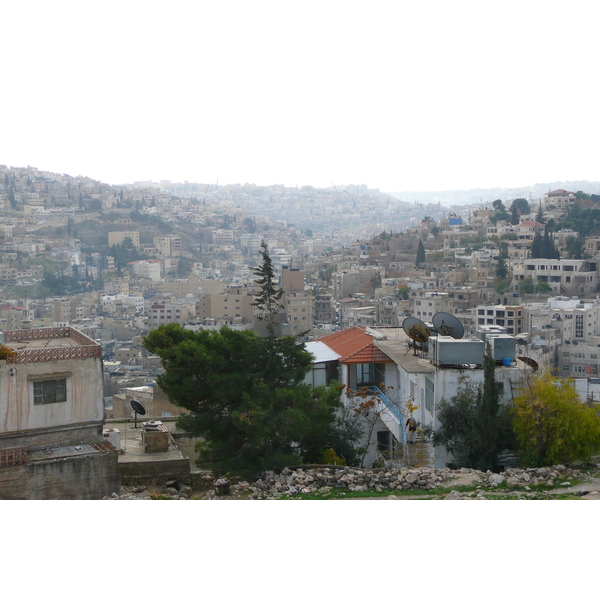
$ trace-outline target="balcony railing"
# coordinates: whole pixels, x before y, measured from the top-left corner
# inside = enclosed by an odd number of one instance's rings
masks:
[[[404,424],[404,418],[400,410],[387,396],[378,386],[362,386],[358,388],[351,388],[356,392],[367,389],[369,394],[375,396],[383,403],[386,408],[393,416],[399,424],[402,438],[402,442],[405,446],[407,443],[406,432]]]

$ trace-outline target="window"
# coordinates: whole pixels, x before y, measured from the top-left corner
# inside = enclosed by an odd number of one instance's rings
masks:
[[[583,338],[583,315],[576,315],[576,320],[575,337],[578,338]]]
[[[33,382],[33,387],[34,405],[51,404],[55,403],[66,402],[67,398],[67,393],[66,378],[59,378],[55,379],[48,379],[36,381]]]
[[[425,380],[425,408],[431,413],[433,413],[434,399],[434,383],[430,379],[426,377]]]
[[[366,385],[375,385],[375,366],[373,362],[368,364],[357,364],[357,386]]]

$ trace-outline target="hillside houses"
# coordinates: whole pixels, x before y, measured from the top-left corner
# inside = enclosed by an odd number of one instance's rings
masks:
[[[147,332],[169,322],[191,329],[256,328],[254,268],[259,264],[262,241],[267,243],[276,273],[275,282],[285,291],[281,306],[281,331],[313,343],[350,330],[391,359],[365,368],[382,372],[420,405],[422,423],[434,423],[434,414],[427,407],[455,389],[453,369],[433,365],[430,358],[407,355],[401,325],[408,315],[430,323],[436,312],[449,312],[461,318],[468,336],[475,337],[479,327],[500,327],[540,364],[581,379],[595,376],[598,290],[597,258],[600,253],[600,234],[583,239],[570,221],[563,229],[556,224],[578,202],[576,193],[559,189],[521,203],[519,211],[490,202],[449,209],[433,204],[427,207],[395,201],[384,193],[357,185],[321,190],[280,186],[184,184],[141,182],[135,185],[111,186],[87,178],[42,172],[35,168],[0,168],[0,295],[0,331],[5,332],[69,326],[100,344],[106,367],[104,387],[107,399],[131,385],[142,387],[155,382],[161,365],[144,350],[140,341]],[[534,240],[547,233],[561,258],[531,258]],[[415,266],[419,241],[425,246],[425,261]],[[383,428],[380,443],[392,443]],[[503,374],[506,395],[511,387]],[[349,356],[330,347],[345,360]],[[340,366],[354,364],[336,359]]]

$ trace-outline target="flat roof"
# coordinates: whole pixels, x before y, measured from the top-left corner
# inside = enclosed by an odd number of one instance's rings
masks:
[[[382,328],[370,327],[376,332],[386,336],[386,340],[374,338],[375,345],[379,348],[405,370],[414,373],[435,373],[436,369],[427,358],[421,358],[421,356],[414,356],[414,350],[408,348],[409,339],[402,328]]]

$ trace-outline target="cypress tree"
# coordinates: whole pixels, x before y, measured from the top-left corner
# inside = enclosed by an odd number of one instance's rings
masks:
[[[537,213],[536,220],[538,223],[543,224],[545,223],[545,219],[543,213],[541,203],[540,205]]]
[[[496,278],[504,280],[508,274],[508,269],[504,255],[501,254],[498,258],[498,263],[496,267]]]
[[[420,268],[421,264],[426,261],[425,255],[425,251],[424,246],[422,240],[419,240],[419,243],[415,263],[417,268]]]
[[[260,253],[263,259],[261,265],[254,269],[254,273],[258,278],[256,281],[261,288],[259,293],[255,296],[255,300],[251,305],[260,309],[262,313],[257,319],[266,321],[266,326],[269,337],[273,337],[275,333],[276,316],[280,312],[281,306],[281,299],[284,293],[284,289],[278,289],[273,282],[275,274],[267,244],[263,241],[261,244],[261,249]]]
[[[543,246],[543,239],[541,234],[538,229],[535,234],[532,242],[531,249],[531,258],[535,259],[536,258],[542,258]]]

